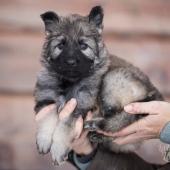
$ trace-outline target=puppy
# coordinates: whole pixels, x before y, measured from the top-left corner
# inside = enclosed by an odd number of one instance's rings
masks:
[[[141,170],[146,169],[153,169],[152,165],[146,163],[131,152],[140,144],[120,146],[114,144],[110,138],[97,135],[94,131],[99,129],[114,132],[119,130],[142,117],[142,113],[140,116],[134,115],[130,115],[122,110],[126,104],[137,101],[163,100],[162,96],[149,80],[140,70],[129,63],[113,55],[109,54],[103,41],[102,34],[103,24],[103,9],[99,6],[95,6],[86,17],[76,14],[65,16],[60,16],[53,12],[47,12],[41,15],[43,21],[45,26],[46,37],[41,58],[42,68],[38,76],[34,94],[36,103],[35,108],[36,113],[45,106],[54,103],[56,107],[49,116],[38,124],[37,139],[37,145],[40,153],[46,153],[50,152],[53,160],[56,164],[60,164],[67,159],[67,155],[71,149],[69,144],[75,139],[74,128],[75,122],[79,116],[85,117],[87,112],[91,110],[95,112],[92,120],[85,123],[84,127],[90,130],[90,140],[93,142],[98,142],[98,151],[89,169],[108,169],[121,170],[123,169],[132,170],[135,164],[135,169]],[[59,121],[58,114],[66,102],[72,98],[76,98],[77,102],[77,107],[69,118]]]

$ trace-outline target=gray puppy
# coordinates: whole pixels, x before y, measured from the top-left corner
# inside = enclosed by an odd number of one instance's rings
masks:
[[[46,153],[50,151],[54,162],[59,164],[66,160],[69,152],[71,150],[70,145],[75,136],[74,130],[75,122],[80,115],[84,118],[89,110],[94,111],[94,118],[90,121],[86,122],[84,127],[92,131],[99,129],[106,131],[110,131],[114,132],[128,125],[142,116],[130,115],[123,111],[123,107],[127,104],[136,101],[162,100],[162,96],[145,75],[137,68],[117,57],[109,54],[104,44],[102,37],[102,30],[103,12],[102,7],[98,6],[93,8],[88,16],[82,16],[75,14],[64,17],[60,16],[53,12],[47,12],[41,15],[41,17],[45,24],[46,38],[43,48],[42,56],[41,60],[43,67],[38,76],[35,91],[35,96],[36,102],[35,111],[37,112],[43,107],[54,102],[56,106],[51,113],[38,123],[37,140],[37,145],[40,153]],[[131,152],[140,144],[119,146],[112,143],[110,137],[102,137],[91,131],[90,136],[91,141],[99,143],[97,153],[89,169],[112,169],[117,170],[128,169],[126,170],[137,169],[153,169],[152,165],[146,163]],[[65,104],[70,98],[76,98],[77,102],[77,107],[69,118],[59,121],[58,114]]]

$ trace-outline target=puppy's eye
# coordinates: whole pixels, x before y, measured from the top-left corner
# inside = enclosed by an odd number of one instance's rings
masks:
[[[88,46],[85,42],[81,41],[79,41],[79,45],[81,50],[85,50],[89,47]]]
[[[67,42],[63,39],[57,46],[57,49],[58,47],[61,51],[63,49],[66,43]]]

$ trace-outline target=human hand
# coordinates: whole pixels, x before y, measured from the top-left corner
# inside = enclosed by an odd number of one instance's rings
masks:
[[[80,154],[85,154],[83,155],[90,154],[93,150],[93,148],[87,137],[88,131],[83,131],[82,133],[83,127],[83,120],[81,116],[77,119],[77,120],[75,124],[75,130],[74,128],[75,135],[75,139],[70,147],[73,149],[75,153]],[[77,104],[75,99],[73,99],[66,103],[66,104],[59,114],[59,121],[61,121],[66,118],[70,116],[70,115],[74,110]],[[52,113],[51,111],[55,108],[55,104],[52,104],[45,107],[37,114],[35,120],[36,118],[37,124],[39,121],[43,121],[49,114],[53,114]],[[90,111],[86,119],[90,119],[91,115]]]
[[[60,121],[61,121],[66,118],[70,116],[70,115],[74,110],[77,104],[76,100],[73,97],[71,100],[67,102],[63,109],[61,111],[58,116],[59,120]],[[54,108],[55,110],[56,105],[55,104],[51,104],[41,109],[37,114],[35,118],[36,122],[44,121],[42,120],[44,119],[51,114],[53,113],[51,112]]]
[[[149,115],[141,119],[116,133],[115,133],[111,135],[117,138],[113,141],[116,143],[120,145],[132,143],[135,143],[149,139],[158,138],[162,129],[169,120],[170,122],[170,103],[161,101],[150,101],[152,102],[137,103],[133,103],[126,106],[124,108],[125,111],[131,114],[142,114],[140,113],[146,114],[144,113],[149,114]]]
[[[89,140],[87,136],[88,135],[88,131],[87,130],[83,130],[83,121],[80,122],[80,120],[78,120],[79,122],[77,126],[75,127],[75,131],[79,131],[77,130],[82,129],[82,131],[73,142],[72,144],[72,148],[75,153],[79,155],[89,155],[94,149],[94,145],[93,147]],[[90,112],[87,113],[86,121],[90,120],[92,117],[92,113]]]

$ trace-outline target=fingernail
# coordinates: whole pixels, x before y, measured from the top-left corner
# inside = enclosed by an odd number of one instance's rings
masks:
[[[78,130],[80,131],[76,132],[75,140],[76,138],[77,140],[80,136],[82,129],[81,127],[80,129],[81,124],[83,127],[83,120],[81,116],[79,116],[76,122],[76,123],[75,127],[79,127],[79,129]],[[81,129],[81,131],[79,130]]]
[[[133,108],[132,105],[128,105],[124,107],[124,110],[127,112],[133,112]]]
[[[92,114],[90,110],[87,114],[86,119],[86,121],[88,121],[92,119]]]
[[[79,135],[77,133],[74,139],[75,139],[75,140],[79,138]]]
[[[37,115],[36,114],[35,121],[37,121],[38,122],[42,117],[43,116]]]
[[[113,137],[117,137],[118,135],[116,132],[112,134]]]
[[[41,112],[43,113],[38,113],[35,118],[35,119],[37,122],[44,118],[48,113],[46,112]]]
[[[83,121],[82,116],[79,116],[77,120],[79,122]]]
[[[121,144],[121,140],[118,138],[114,140],[113,141],[113,142],[119,145]]]
[[[77,102],[75,98],[73,98],[68,102],[74,105],[76,105]]]

